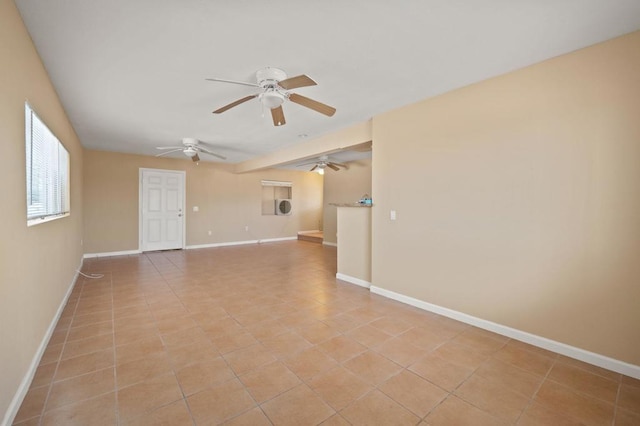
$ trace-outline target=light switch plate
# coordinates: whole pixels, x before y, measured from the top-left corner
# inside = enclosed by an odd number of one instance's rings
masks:
[[[390,213],[390,220],[395,221],[397,216],[395,210],[391,210]]]

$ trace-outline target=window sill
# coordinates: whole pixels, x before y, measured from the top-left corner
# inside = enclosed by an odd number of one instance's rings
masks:
[[[70,216],[69,212],[59,215],[42,218],[31,219],[27,221],[27,226],[29,227],[41,224]]]

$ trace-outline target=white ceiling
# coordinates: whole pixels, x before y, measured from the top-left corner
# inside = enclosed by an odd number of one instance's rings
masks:
[[[152,155],[156,154],[155,146],[179,145],[182,137],[194,137],[214,144],[217,151],[233,163],[261,156],[368,119],[376,114],[640,29],[640,0],[357,0],[347,1],[269,0],[118,0],[98,1],[76,0],[15,0],[81,143],[87,148]],[[282,68],[291,76],[306,73],[319,84],[294,91],[338,108],[332,119],[292,103],[285,103],[286,126],[274,127],[268,110],[263,118],[260,103],[255,99],[217,116],[210,112],[237,99],[257,92],[252,87],[204,81],[211,77],[255,82],[255,71],[266,66]]]

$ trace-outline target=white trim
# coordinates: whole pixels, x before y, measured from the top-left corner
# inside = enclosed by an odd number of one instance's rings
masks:
[[[138,242],[139,246],[138,251],[139,253],[143,252],[143,214],[142,210],[143,206],[143,174],[145,171],[156,172],[165,172],[182,174],[182,210],[183,218],[182,222],[183,226],[182,233],[182,241],[180,249],[186,249],[186,181],[187,175],[185,170],[176,170],[164,169],[146,168],[140,167],[139,170],[139,209],[138,213],[139,217],[138,224],[139,235]]]
[[[274,186],[287,187],[291,187],[293,186],[292,182],[288,181],[284,181],[266,180],[261,180],[261,185],[264,186]]]
[[[257,242],[258,244],[265,243],[275,242],[284,241],[297,240],[297,236],[293,236],[295,237],[288,237],[274,238],[258,240]]]
[[[246,240],[244,241],[226,242],[195,245],[189,245],[184,248],[188,250],[193,249],[211,248],[231,246],[251,244],[257,244],[259,240]]]
[[[310,230],[302,231],[298,231],[297,235],[302,235],[316,233],[322,232],[321,231],[317,229],[315,230]]]
[[[257,244],[273,242],[284,241],[297,240],[297,236],[295,237],[290,237],[276,238],[257,240],[250,240],[227,242],[215,243],[196,245],[191,245],[184,247],[187,249],[194,249],[211,248],[231,246],[253,244]]]
[[[48,345],[50,339],[56,327],[62,313],[75,286],[79,273],[78,271],[82,268],[83,262],[83,258],[81,258],[79,267],[77,268],[76,273],[61,302],[56,313],[53,318],[36,352],[33,357],[28,369],[19,386],[11,402],[8,407],[1,425],[7,426],[12,424],[27,393],[32,382],[43,355]]]
[[[336,273],[336,278],[340,280],[348,282],[368,289],[371,287],[371,283],[367,281],[354,277],[340,273]]]
[[[29,227],[49,222],[59,219],[61,219],[70,216],[70,212],[66,212],[56,215],[48,216],[43,218],[39,218],[29,219],[27,222],[27,226]]]
[[[283,238],[277,238],[258,240],[251,240],[227,242],[216,243],[196,245],[190,245],[185,247],[186,250],[193,249],[210,248],[230,246],[252,244],[257,244],[273,242],[294,240],[298,237],[285,237]],[[88,253],[84,254],[84,258],[93,258],[117,256],[134,255],[143,253],[139,250],[128,250],[126,251],[96,253]]]
[[[337,243],[336,243],[325,241],[324,240],[322,244],[325,245],[335,247],[337,247]]]
[[[107,252],[97,253],[85,253],[83,257],[86,259],[89,258],[95,258],[104,257],[119,256],[134,255],[142,253],[140,250],[128,250],[126,251]]]
[[[640,379],[640,366],[631,364],[559,342],[516,329],[433,304],[398,293],[371,285],[370,291],[374,293],[415,307],[447,317],[490,331],[554,352],[600,367],[632,377]]]

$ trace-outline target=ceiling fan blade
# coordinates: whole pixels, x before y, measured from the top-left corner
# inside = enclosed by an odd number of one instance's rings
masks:
[[[277,83],[279,86],[287,90],[295,89],[296,88],[317,85],[315,81],[306,75],[305,74],[289,78],[288,78]]]
[[[325,165],[335,171],[339,171],[340,170],[339,167],[336,166],[332,163],[328,163]]]
[[[313,168],[312,166],[312,169],[310,169],[311,172],[317,169],[318,167],[317,163],[316,166],[315,164]]]
[[[191,157],[191,158],[193,162],[197,162],[201,160],[200,159],[197,153],[195,155]]]
[[[251,95],[238,100],[220,108],[212,112],[215,114],[219,114],[224,112],[236,106],[255,98],[259,95],[257,94],[255,95]]]
[[[289,100],[293,102],[316,111],[330,117],[334,115],[336,111],[336,109],[327,105],[314,100],[303,96],[298,94],[293,93],[289,95]]]
[[[173,152],[182,151],[183,151],[184,148],[176,148],[169,151],[166,151],[156,155],[156,157],[158,157],[173,153]]]
[[[222,82],[236,84],[249,86],[256,87],[260,87],[258,84],[238,81],[225,79],[215,78],[206,78],[205,80],[209,81],[218,82]]]
[[[174,147],[156,147],[156,149],[161,150],[165,150],[178,149],[182,149],[185,147],[172,146]]]
[[[348,168],[348,166],[344,164],[340,163],[333,162],[329,162],[328,164],[333,165],[338,167],[347,168]]]
[[[212,152],[204,148],[200,147],[199,146],[199,151],[214,156],[223,160],[226,160],[226,157],[223,156]]]
[[[279,107],[271,109],[271,111],[273,122],[275,126],[281,126],[285,124],[286,124],[282,106],[279,106]]]

